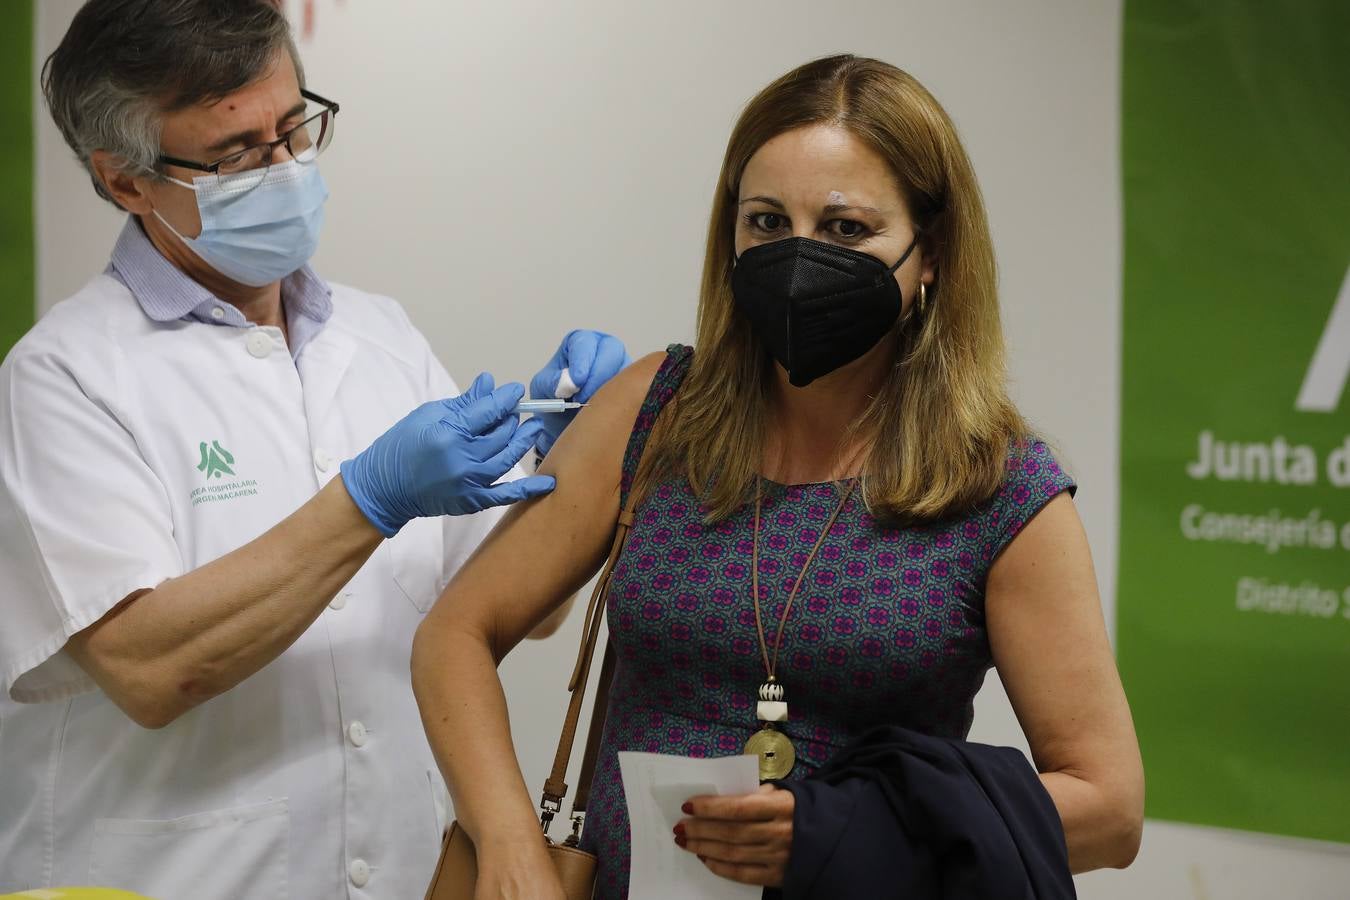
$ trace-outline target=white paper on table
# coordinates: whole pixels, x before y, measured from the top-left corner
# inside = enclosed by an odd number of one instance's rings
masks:
[[[705,759],[637,752],[619,752],[618,757],[631,828],[630,896],[647,900],[760,900],[763,888],[731,881],[713,874],[695,856],[674,843],[674,826],[685,817],[680,807],[692,797],[703,795],[728,795],[754,793],[759,789],[759,760],[755,754]]]

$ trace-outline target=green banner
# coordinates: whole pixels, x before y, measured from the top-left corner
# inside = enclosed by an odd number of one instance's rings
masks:
[[[0,358],[33,323],[36,309],[34,221],[33,42],[33,4],[28,0],[5,3],[5,25],[0,30],[0,196],[0,287]]]
[[[1118,657],[1143,747],[1151,817],[1350,843],[1350,518],[1350,70],[1350,4],[1342,0],[1126,0],[1124,43],[1123,138],[1125,241],[1121,527],[1118,608]]]

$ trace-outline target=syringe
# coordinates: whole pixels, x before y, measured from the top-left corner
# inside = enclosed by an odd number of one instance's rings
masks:
[[[558,413],[583,408],[586,404],[572,401],[557,399],[526,399],[519,402],[514,411],[517,415]]]

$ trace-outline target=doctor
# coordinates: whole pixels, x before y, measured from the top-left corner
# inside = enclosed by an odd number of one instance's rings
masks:
[[[413,631],[440,591],[510,503],[551,490],[551,478],[532,477],[496,484],[537,441],[546,447],[554,435],[511,414],[524,389],[481,376],[462,395],[397,302],[324,281],[307,264],[317,242],[327,192],[316,160],[333,140],[339,105],[308,89],[285,19],[265,0],[89,0],[48,62],[43,84],[53,116],[102,197],[130,213],[106,270],[38,323],[0,367],[0,682],[7,698],[0,724],[0,892],[56,884],[99,884],[169,900],[421,896],[436,857],[448,799],[426,742],[408,679]],[[570,336],[534,384],[550,393],[567,366],[584,400],[626,361],[617,340],[584,331]]]

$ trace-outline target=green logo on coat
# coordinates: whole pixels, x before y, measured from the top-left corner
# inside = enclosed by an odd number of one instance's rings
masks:
[[[228,451],[217,441],[212,441],[209,447],[204,441],[199,444],[199,450],[201,457],[197,470],[204,472],[208,481],[213,477],[219,478],[223,475],[235,475],[231,467],[235,461],[233,455]]]

